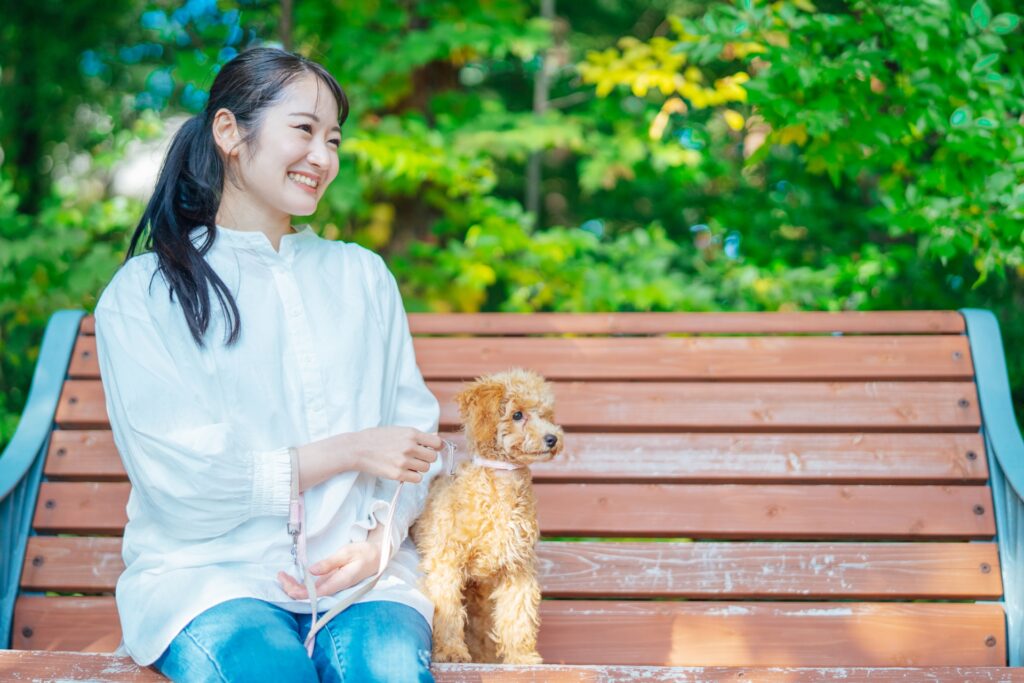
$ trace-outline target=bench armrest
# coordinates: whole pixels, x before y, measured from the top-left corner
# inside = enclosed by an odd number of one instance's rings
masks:
[[[0,649],[8,648],[15,601],[17,597],[23,560],[42,473],[42,467],[58,403],[84,311],[65,310],[54,313],[47,324],[25,407],[13,437],[0,457],[0,566]]]
[[[1021,531],[1024,520],[1024,443],[1013,409],[1004,350],[997,319],[989,310],[963,309],[972,356],[978,392],[994,502],[1007,622],[1007,640],[1009,664],[1014,667],[1024,665],[1024,644],[1020,640],[1024,634],[1024,541]]]

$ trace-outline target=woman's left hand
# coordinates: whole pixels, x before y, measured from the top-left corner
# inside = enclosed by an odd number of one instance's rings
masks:
[[[311,574],[319,577],[314,581],[318,597],[332,595],[350,587],[375,574],[379,566],[381,554],[381,544],[378,539],[351,543],[331,556],[313,564],[308,569]],[[279,572],[277,576],[286,594],[293,599],[309,599],[308,592],[305,586],[284,572]]]

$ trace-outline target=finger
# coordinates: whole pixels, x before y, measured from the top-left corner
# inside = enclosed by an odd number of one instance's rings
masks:
[[[428,464],[436,461],[439,456],[438,452],[422,446],[416,446],[414,449],[407,453],[407,460],[417,460]]]
[[[416,472],[425,472],[429,470],[431,466],[429,462],[419,459],[414,458],[409,460],[406,465],[406,469]]]
[[[443,447],[443,441],[439,435],[435,434],[420,432],[417,439],[417,443],[429,449],[433,449],[435,452],[439,450]]]
[[[423,478],[422,474],[411,470],[405,470],[398,476],[398,481],[415,484],[420,483]]]
[[[308,568],[311,574],[318,575],[325,575],[350,562],[352,558],[350,547],[346,546],[341,549],[329,557],[315,563]]]
[[[283,589],[288,596],[294,599],[306,599],[308,595],[305,587],[297,582],[290,576],[282,572],[278,572],[278,577]]]
[[[325,595],[331,595],[348,588],[358,582],[358,568],[357,563],[351,563],[327,576],[322,584],[318,585],[317,591]]]

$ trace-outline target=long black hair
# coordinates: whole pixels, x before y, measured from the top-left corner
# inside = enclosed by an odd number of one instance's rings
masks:
[[[175,134],[161,168],[154,192],[132,237],[125,261],[132,257],[141,238],[148,229],[144,250],[156,252],[158,268],[169,285],[171,302],[177,296],[194,340],[200,348],[211,319],[211,304],[209,289],[212,284],[230,326],[226,344],[235,344],[240,333],[240,314],[231,292],[203,257],[214,244],[216,233],[215,225],[225,179],[225,162],[212,136],[212,124],[216,112],[223,108],[232,112],[243,134],[243,143],[252,144],[258,136],[264,110],[282,97],[286,87],[302,75],[313,75],[330,90],[337,104],[340,126],[348,116],[349,106],[345,93],[331,74],[322,66],[304,57],[276,48],[256,47],[242,52],[222,66],[214,81],[204,110],[188,120]],[[204,242],[197,248],[189,234],[199,226],[207,228]]]

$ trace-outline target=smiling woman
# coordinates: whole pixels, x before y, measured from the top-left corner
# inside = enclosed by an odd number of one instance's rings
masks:
[[[432,604],[419,589],[419,558],[407,532],[423,508],[430,480],[440,471],[439,404],[421,378],[398,285],[380,256],[358,245],[320,239],[309,226],[292,227],[292,216],[311,214],[339,170],[338,147],[349,104],[337,81],[318,64],[278,49],[257,48],[242,53],[223,66],[213,84],[206,109],[181,127],[171,144],[153,195],[133,236],[126,261],[103,292],[95,310],[96,344],[111,431],[132,485],[123,544],[125,570],[117,582],[116,599],[124,640],[120,651],[176,680],[338,680],[343,675],[354,680],[430,680]],[[320,629],[316,618],[336,607],[341,611]],[[145,234],[145,253],[133,253]]]
[[[229,159],[238,159],[239,163],[229,166],[235,173],[225,185],[216,224],[237,229],[253,229],[263,226],[276,250],[281,236],[290,232],[290,216],[312,214],[324,192],[338,173],[338,148],[340,144],[337,101],[333,98],[321,97],[321,80],[313,75],[303,75],[287,86],[284,97],[265,111],[257,139],[247,143],[234,114],[226,107],[216,111],[212,126],[213,138],[222,154]]]

